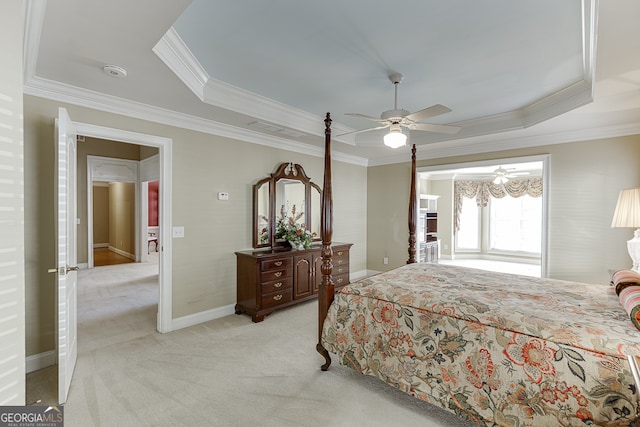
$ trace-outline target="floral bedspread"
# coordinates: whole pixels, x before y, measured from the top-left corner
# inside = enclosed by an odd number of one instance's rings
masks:
[[[631,323],[612,287],[498,273],[436,264],[416,263],[358,281],[342,289],[330,307],[323,331],[323,344],[328,351],[337,354],[341,363],[365,374],[371,375],[421,399],[440,406],[480,425],[521,426],[630,426],[637,416],[637,397],[633,378],[626,358],[626,354],[640,354],[640,332]]]

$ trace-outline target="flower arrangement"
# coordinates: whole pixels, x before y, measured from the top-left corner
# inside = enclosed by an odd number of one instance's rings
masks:
[[[260,229],[259,239],[259,243],[261,244],[265,244],[268,243],[268,231],[266,226],[264,226],[264,227]],[[263,217],[266,221],[266,217],[262,216],[262,219]]]
[[[269,220],[267,216],[263,215],[259,215],[258,218],[258,222],[257,226],[259,230],[258,236],[260,245],[261,244],[267,244],[269,239],[268,238],[268,232]]]
[[[285,209],[285,205],[282,205],[276,227],[276,239],[284,239],[288,241],[294,249],[310,248],[312,243],[312,239],[316,237],[316,233],[311,233],[303,222],[297,222],[303,217],[304,213],[303,211],[297,212],[296,206],[294,204],[291,210],[291,216],[289,216]]]

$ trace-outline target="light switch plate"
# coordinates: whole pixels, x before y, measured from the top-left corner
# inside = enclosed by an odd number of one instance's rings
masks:
[[[229,200],[229,193],[227,192],[219,192],[218,195],[218,200]]]
[[[177,226],[172,228],[172,237],[175,238],[182,238],[185,236],[184,227],[182,226]]]

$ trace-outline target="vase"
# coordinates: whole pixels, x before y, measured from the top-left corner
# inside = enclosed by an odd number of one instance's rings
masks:
[[[293,250],[303,250],[304,248],[304,246],[302,242],[288,241],[290,245]]]

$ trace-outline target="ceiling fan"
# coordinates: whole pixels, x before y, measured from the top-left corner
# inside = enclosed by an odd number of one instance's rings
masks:
[[[344,113],[347,115],[360,117],[380,123],[381,126],[345,133],[339,136],[354,134],[383,129],[388,127],[391,131],[384,138],[385,145],[395,148],[405,145],[407,136],[402,131],[402,127],[412,130],[451,134],[457,133],[461,128],[457,126],[433,124],[422,122],[423,120],[452,111],[448,107],[438,104],[431,106],[413,113],[403,109],[398,109],[397,105],[398,85],[403,79],[403,75],[399,73],[394,73],[388,76],[395,88],[395,94],[394,109],[383,112],[379,118],[357,113]]]
[[[525,171],[519,172],[509,172],[516,169],[514,168],[506,169],[500,166],[493,172],[493,177],[495,178],[493,182],[495,184],[502,184],[506,183],[510,179],[512,179],[522,175],[527,175],[530,173]]]

